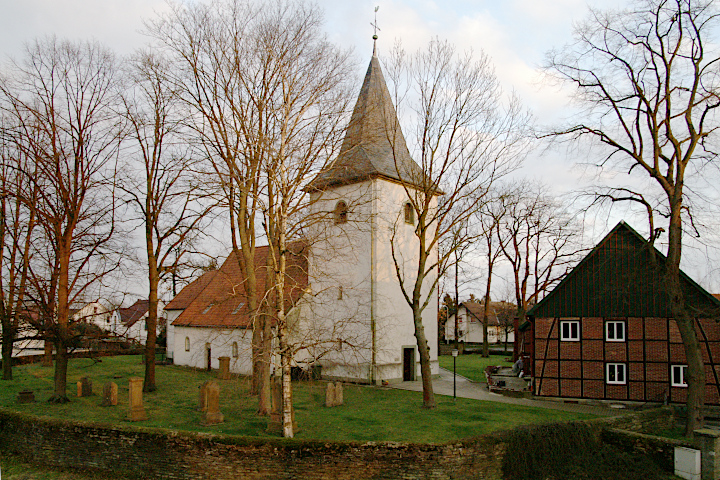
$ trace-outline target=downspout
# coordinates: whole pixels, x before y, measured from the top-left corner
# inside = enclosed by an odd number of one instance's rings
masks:
[[[375,311],[375,246],[376,238],[375,234],[376,196],[375,189],[376,183],[376,179],[371,179],[371,209],[370,228],[371,240],[370,245],[371,249],[370,254],[370,295],[371,299],[370,310],[371,346],[371,355],[370,378],[372,384],[376,383],[376,334]]]

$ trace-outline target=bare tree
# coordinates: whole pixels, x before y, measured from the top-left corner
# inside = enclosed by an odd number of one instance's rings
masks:
[[[290,242],[299,238],[303,226],[307,227],[307,214],[310,197],[304,188],[332,155],[341,139],[342,125],[348,102],[346,83],[350,68],[348,53],[337,50],[319,32],[322,16],[317,8],[306,4],[281,1],[262,6],[247,2],[230,2],[174,10],[172,16],[150,26],[152,34],[167,45],[175,58],[182,58],[182,70],[177,76],[178,92],[197,114],[192,126],[198,143],[203,149],[229,209],[233,250],[240,266],[247,304],[253,316],[253,385],[259,396],[259,414],[270,414],[270,388],[272,325],[276,325],[282,362],[284,397],[284,436],[292,436],[290,377],[290,361],[294,347],[287,342],[285,285]],[[255,240],[264,235],[271,247],[267,265],[256,265]],[[255,225],[260,217],[263,226]],[[264,283],[258,275],[266,275]]]
[[[34,161],[28,170],[19,171],[38,198],[29,197],[25,190],[15,193],[34,213],[42,238],[33,242],[35,262],[30,263],[31,284],[28,292],[43,308],[42,316],[48,322],[56,350],[55,387],[51,402],[66,402],[67,350],[74,336],[69,315],[70,306],[84,291],[117,265],[108,256],[108,247],[115,229],[114,170],[121,130],[116,113],[117,99],[115,60],[113,54],[94,43],[72,43],[51,38],[36,41],[28,47],[23,63],[14,63],[11,80],[1,86],[3,106],[14,127],[10,135],[24,156]]]
[[[139,211],[144,229],[149,283],[147,329],[148,333],[145,348],[145,376],[143,390],[148,393],[156,390],[155,371],[155,354],[158,314],[158,289],[161,281],[171,269],[176,269],[188,252],[190,245],[199,234],[201,225],[210,207],[197,186],[198,180],[190,150],[182,140],[182,115],[177,94],[168,78],[169,63],[159,56],[149,52],[140,52],[132,59],[129,74],[130,85],[124,97],[125,115],[137,162],[130,165],[131,172],[137,166],[140,171],[137,175],[128,175],[123,189]]]
[[[391,243],[396,273],[405,299],[412,310],[423,381],[423,405],[427,408],[435,408],[430,369],[429,347],[422,320],[423,312],[435,295],[438,279],[448,264],[448,260],[469,238],[461,239],[438,255],[438,242],[452,233],[456,225],[465,223],[483,201],[492,184],[515,168],[522,161],[529,118],[514,96],[503,106],[500,87],[488,57],[483,53],[477,59],[470,52],[459,56],[452,45],[435,39],[426,48],[409,57],[397,45],[389,63],[389,77],[393,80],[395,102],[399,110],[408,102],[413,122],[410,130],[411,150],[421,166],[418,172],[401,165],[401,145],[394,143],[396,169],[409,200],[415,225],[416,255],[412,260],[402,257],[397,247],[402,240],[399,227],[406,219],[398,218],[395,223]],[[391,139],[402,138],[401,134],[389,132]]]
[[[0,324],[2,328],[2,348],[3,380],[12,380],[12,356],[14,344],[21,329],[21,321],[25,326],[28,313],[25,303],[25,292],[27,287],[28,269],[31,257],[31,246],[36,223],[34,209],[26,206],[17,192],[26,191],[31,202],[37,198],[36,186],[22,185],[28,180],[19,172],[28,170],[30,163],[21,150],[13,146],[14,137],[5,135],[4,123],[0,135],[0,245],[2,249],[0,255]]]
[[[718,15],[715,2],[702,0],[650,0],[634,3],[627,11],[592,11],[588,20],[576,29],[575,42],[561,50],[549,52],[547,67],[551,74],[574,87],[577,98],[586,108],[579,122],[554,133],[574,140],[587,139],[600,147],[603,157],[600,168],[610,168],[612,160],[628,171],[653,180],[641,193],[652,195],[657,188],[664,199],[660,213],[668,217],[668,239],[665,281],[672,312],[681,334],[688,363],[688,386],[686,435],[691,436],[694,429],[703,423],[705,374],[700,347],[695,330],[693,317],[685,308],[679,277],[683,240],[683,227],[691,216],[688,200],[690,174],[716,159],[716,153],[710,149],[717,127],[715,110],[720,104],[717,69],[719,56],[717,48],[711,41],[718,24]]]
[[[520,322],[524,321],[527,310],[540,299],[541,295],[548,291],[569,269],[569,265],[577,261],[577,254],[581,251],[578,240],[581,235],[580,227],[555,199],[547,194],[544,186],[525,181],[514,185],[513,189],[500,197],[501,207],[504,211],[496,231],[498,243],[504,256],[510,264],[513,276],[512,282],[517,310]]]

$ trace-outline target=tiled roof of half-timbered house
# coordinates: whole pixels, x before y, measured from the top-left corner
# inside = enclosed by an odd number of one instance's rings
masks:
[[[527,315],[538,318],[559,317],[649,317],[672,318],[668,295],[664,286],[664,266],[667,258],[622,220],[545,298],[528,311]],[[720,318],[720,302],[689,277],[681,271],[681,286],[688,311],[695,317]]]

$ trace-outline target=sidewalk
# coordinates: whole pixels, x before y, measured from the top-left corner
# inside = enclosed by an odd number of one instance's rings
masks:
[[[615,409],[599,405],[593,405],[578,403],[565,403],[557,401],[516,398],[509,397],[488,391],[486,384],[473,382],[458,375],[456,379],[456,397],[535,407],[579,413],[584,413],[602,416],[618,416],[628,412],[623,409]],[[453,373],[440,367],[440,378],[433,378],[433,389],[435,394],[453,396]],[[422,391],[422,381],[417,381],[389,384],[391,388],[414,391]]]

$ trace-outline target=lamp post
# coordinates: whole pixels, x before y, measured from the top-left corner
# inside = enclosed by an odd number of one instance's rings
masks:
[[[456,359],[458,355],[458,349],[453,349],[452,351],[453,363],[453,396],[454,402],[456,399]]]

